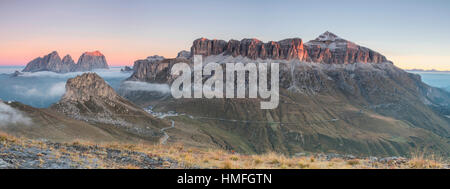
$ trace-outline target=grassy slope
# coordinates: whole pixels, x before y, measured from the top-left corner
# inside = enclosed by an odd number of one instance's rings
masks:
[[[408,122],[379,114],[356,103],[343,100],[340,96],[323,95],[311,96],[297,95],[283,90],[280,105],[276,110],[259,110],[259,101],[237,100],[207,100],[201,99],[167,100],[159,104],[160,111],[173,110],[196,116],[215,118],[221,118],[233,120],[248,120],[260,122],[237,122],[209,119],[199,119],[191,120],[187,118],[176,121],[178,127],[186,127],[192,130],[199,130],[202,134],[210,137],[199,141],[203,146],[205,142],[225,149],[233,149],[240,152],[253,153],[262,153],[272,151],[290,154],[306,151],[313,152],[334,152],[361,155],[386,156],[391,155],[406,155],[415,150],[426,149],[447,156],[450,148],[445,138],[425,129],[415,126]],[[186,141],[193,138],[178,130],[168,131]],[[272,122],[282,122],[282,124]]]
[[[81,141],[77,141],[70,143],[62,143],[46,142],[21,138],[17,138],[0,132],[0,152],[5,151],[9,153],[0,153],[0,160],[9,164],[8,168],[105,168],[211,168],[238,169],[242,168],[253,169],[289,168],[290,169],[349,169],[396,168],[449,168],[448,164],[441,159],[434,156],[425,156],[421,154],[416,154],[409,159],[405,159],[381,161],[370,159],[346,158],[324,158],[318,155],[309,155],[298,157],[291,157],[272,152],[259,155],[243,155],[224,150],[214,149],[207,150],[200,148],[185,147],[180,144],[162,145],[103,143],[96,143]],[[21,152],[16,157],[14,154],[18,148]]]

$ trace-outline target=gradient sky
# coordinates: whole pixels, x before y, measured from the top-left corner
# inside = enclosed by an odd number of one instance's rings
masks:
[[[377,51],[385,55],[401,68],[413,68],[450,70],[450,0],[440,0],[352,1],[354,0],[334,1],[321,0],[317,1],[266,1],[262,0],[192,1],[181,0],[175,1],[127,1],[123,0],[109,1],[92,0],[88,1],[10,0],[0,0],[0,65],[24,65],[36,57],[45,55],[54,50],[58,51],[61,57],[69,53],[76,62],[81,53],[87,51],[100,50],[106,57],[109,65],[132,65],[135,60],[156,54],[168,57],[174,57],[178,51],[190,48],[193,40],[202,37],[221,39],[257,38],[263,41],[277,41],[285,38],[299,37],[308,42],[327,30],[344,38]]]

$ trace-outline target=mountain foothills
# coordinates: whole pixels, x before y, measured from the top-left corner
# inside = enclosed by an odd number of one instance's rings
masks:
[[[49,54],[43,57],[39,57],[35,59],[28,63],[26,67],[21,71],[26,72],[33,72],[46,71],[50,71],[58,73],[62,73],[82,71],[90,71],[94,69],[109,69],[107,62],[104,55],[98,51],[90,52],[86,52],[82,54],[78,60],[76,65],[74,61],[70,55],[64,56],[62,60],[56,51],[54,51]]]
[[[294,154],[306,151],[313,152],[331,152],[377,156],[394,155],[407,155],[417,150],[443,154],[448,157],[450,150],[450,121],[448,115],[450,100],[450,94],[443,90],[431,87],[422,82],[419,75],[408,73],[398,68],[384,56],[372,50],[341,38],[330,32],[326,32],[313,40],[305,43],[299,38],[286,39],[281,41],[264,43],[256,39],[231,40],[227,42],[222,40],[212,40],[201,38],[194,41],[189,56],[186,51],[180,52],[177,58],[160,60],[137,60],[134,64],[134,72],[128,80],[164,84],[170,84],[175,78],[169,73],[174,63],[185,62],[193,65],[192,55],[203,55],[203,62],[229,63],[272,62],[280,64],[280,105],[274,110],[261,110],[259,104],[262,99],[175,99],[162,95],[160,99],[150,92],[121,91],[121,95],[143,107],[151,105],[157,111],[173,111],[189,115],[191,119],[178,117],[174,118],[180,129],[171,130],[172,139],[200,146],[216,147],[250,153],[259,153],[274,151],[289,154]],[[197,131],[200,135],[191,134],[186,136],[181,132],[181,128],[191,131]]]
[[[424,151],[450,157],[450,93],[430,86],[422,82],[419,75],[408,73],[398,68],[384,56],[377,52],[341,38],[330,32],[326,32],[317,38],[305,43],[299,38],[286,39],[276,42],[272,41],[265,43],[255,39],[232,40],[228,41],[201,38],[194,41],[190,51],[181,51],[176,58],[153,56],[134,62],[131,75],[116,93],[103,79],[94,73],[85,73],[67,81],[65,94],[60,101],[49,108],[39,109],[16,102],[1,102],[29,120],[25,122],[5,122],[0,129],[15,135],[64,141],[79,139],[98,142],[118,141],[158,143],[182,143],[188,146],[204,148],[217,148],[251,154],[255,153],[276,152],[292,155],[307,152],[317,152],[347,154],[366,156],[386,156],[409,155],[415,151]],[[146,90],[127,90],[126,85],[133,82],[153,86],[170,85],[177,76],[172,76],[170,72],[173,65],[182,61],[193,67],[193,55],[203,55],[203,63],[251,63],[280,63],[280,104],[275,110],[260,110],[260,102],[264,99],[175,99],[165,92]],[[98,68],[107,68],[106,60],[100,52],[84,53],[76,65],[69,55],[62,59],[54,52],[44,57],[35,59],[23,71],[44,71],[67,72],[75,70],[88,70]]]

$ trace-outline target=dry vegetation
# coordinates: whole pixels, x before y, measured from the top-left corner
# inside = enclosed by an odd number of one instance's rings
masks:
[[[139,162],[142,157],[135,154],[145,154],[149,157],[161,160],[161,165],[153,168],[210,168],[239,169],[335,169],[364,169],[381,168],[385,169],[432,168],[436,169],[449,168],[447,163],[441,158],[433,156],[427,156],[423,153],[417,153],[404,161],[388,161],[384,162],[374,161],[370,159],[349,159],[337,158],[327,159],[316,156],[289,157],[279,154],[273,152],[259,155],[249,155],[239,154],[222,150],[214,149],[209,150],[186,147],[180,144],[162,145],[134,144],[121,144],[117,143],[99,144],[83,141],[78,141],[60,144],[60,148],[55,149],[53,143],[17,138],[4,134],[0,134],[0,143],[4,147],[13,144],[17,144],[27,147],[38,147],[42,149],[53,150],[55,155],[54,158],[59,158],[65,155],[69,155],[70,159],[75,163],[74,167],[86,164],[83,168],[143,168],[142,164],[136,163],[132,163],[126,164],[111,160],[107,158],[107,151],[116,150],[123,157],[135,158]],[[88,161],[96,161],[97,166],[91,167]],[[80,149],[88,149],[75,151],[72,148],[67,148],[76,146]],[[177,166],[173,166],[173,162],[177,162]]]

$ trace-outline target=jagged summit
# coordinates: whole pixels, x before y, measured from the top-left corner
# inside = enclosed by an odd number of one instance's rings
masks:
[[[54,51],[43,57],[39,57],[29,62],[26,67],[21,71],[26,72],[33,72],[46,71],[50,71],[58,73],[63,73],[81,71],[90,71],[94,69],[110,69],[106,61],[105,57],[100,51],[86,52],[82,54],[78,60],[78,63],[76,64],[70,55],[66,55],[62,60],[57,52]]]
[[[112,87],[107,84],[100,76],[95,73],[84,73],[84,74],[68,80],[66,84],[66,92],[58,103],[52,105],[51,109],[64,114],[69,117],[94,123],[99,123],[120,126],[125,128],[132,133],[147,136],[155,136],[155,131],[151,129],[141,129],[154,125],[168,124],[157,120],[149,114],[139,107],[127,100],[117,94]]]
[[[332,52],[333,51],[337,49],[359,49],[360,46],[359,46],[354,43],[344,39],[340,37],[335,34],[328,31],[326,31],[326,32],[322,34],[315,39],[305,43],[305,45],[310,46],[318,46],[323,49],[329,48]]]
[[[78,60],[77,67],[75,71],[90,71],[94,69],[109,69],[109,67],[106,60],[104,55],[98,51],[93,51],[95,52],[86,52],[82,54]]]
[[[75,62],[74,61],[70,55],[68,53],[62,60],[62,64],[67,66],[67,68],[66,72],[69,72],[73,70],[76,66]]]
[[[165,59],[165,57],[157,55],[152,55],[154,56],[149,56],[145,59],[152,62],[155,62],[160,61]]]
[[[100,51],[96,50],[96,51],[89,52],[85,52],[84,54],[92,56],[104,56]]]
[[[187,59],[191,57],[191,52],[184,50],[183,50],[179,52],[178,53],[176,58],[182,58]]]
[[[61,59],[59,55],[56,51],[54,51],[43,57],[40,57],[36,58],[27,64],[27,66],[21,71],[26,72],[30,72],[47,71],[51,71],[61,73],[65,73],[70,71],[72,65],[66,64]]]
[[[315,39],[317,41],[334,41],[339,39],[343,39],[333,33],[328,31],[327,31],[325,32]]]

